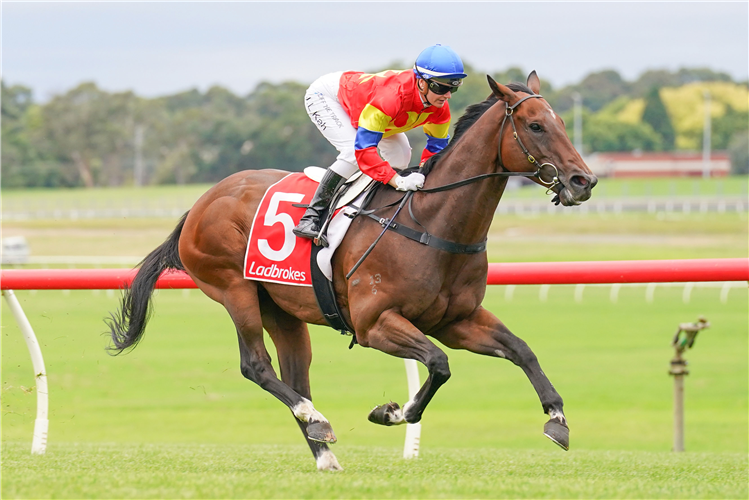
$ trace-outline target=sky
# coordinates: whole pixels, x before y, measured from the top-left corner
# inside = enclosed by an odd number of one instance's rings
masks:
[[[288,80],[309,83],[321,75],[335,71],[409,68],[421,50],[435,43],[449,45],[481,74],[519,67],[529,73],[532,69],[556,88],[577,82],[591,72],[613,68],[630,82],[649,69],[677,70],[682,67],[705,67],[730,74],[736,81],[749,79],[749,2],[369,2],[42,2],[2,0],[2,78],[7,85],[21,84],[33,88],[35,101],[45,101],[88,80],[110,93],[130,90],[143,97],[165,96],[193,88],[203,91],[216,84],[225,87],[240,95],[248,95],[262,80],[277,83]]]

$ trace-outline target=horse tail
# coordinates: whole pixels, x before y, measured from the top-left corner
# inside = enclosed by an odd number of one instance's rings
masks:
[[[151,314],[151,303],[153,291],[157,281],[162,272],[168,269],[185,270],[178,253],[178,242],[189,211],[184,214],[171,234],[164,243],[155,249],[138,264],[140,268],[130,286],[124,289],[119,310],[115,313],[111,313],[105,322],[109,328],[113,345],[107,349],[116,355],[121,353],[128,348],[134,348],[141,338]]]

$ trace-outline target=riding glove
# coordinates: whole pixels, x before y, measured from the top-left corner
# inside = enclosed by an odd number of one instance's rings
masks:
[[[408,176],[404,177],[397,174],[395,179],[396,185],[396,189],[399,191],[415,191],[423,187],[425,179],[424,175],[419,173],[413,173]]]

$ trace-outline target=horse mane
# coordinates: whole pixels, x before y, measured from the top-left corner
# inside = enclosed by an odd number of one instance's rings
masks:
[[[447,147],[427,160],[420,172],[426,176],[432,169],[442,155],[449,151],[461,136],[490,108],[498,101],[497,97],[492,94],[486,100],[468,106],[463,114],[456,123],[454,131],[454,135],[451,139]],[[511,82],[506,86],[514,92],[522,92],[531,95],[536,95],[533,91],[524,84],[516,82]]]

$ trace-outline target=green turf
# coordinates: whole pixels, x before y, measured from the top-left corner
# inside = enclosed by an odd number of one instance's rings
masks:
[[[747,452],[747,289],[733,289],[723,305],[718,288],[693,289],[689,304],[682,303],[682,288],[657,288],[653,303],[647,303],[643,287],[621,288],[617,304],[610,303],[608,287],[587,287],[581,303],[574,302],[574,286],[552,287],[546,302],[538,302],[539,286],[517,287],[511,301],[506,301],[506,287],[490,287],[486,305],[535,350],[545,371],[565,399],[574,450],[668,451],[671,446],[671,380],[667,372],[672,353],[668,343],[677,325],[705,314],[713,326],[702,334],[688,357],[692,374],[687,379],[687,450],[705,452]],[[302,438],[284,406],[239,375],[235,333],[224,310],[197,292],[161,291],[156,299],[156,310],[142,343],[132,353],[113,358],[104,353],[103,316],[117,305],[105,292],[16,292],[42,344],[50,385],[50,442],[180,442],[242,444],[295,444]],[[453,377],[439,393],[425,414],[422,440],[425,447],[494,447],[502,449],[553,448],[540,434],[545,419],[536,396],[522,372],[509,362],[476,356],[466,352],[448,351]],[[348,340],[327,328],[313,328],[314,361],[311,375],[316,406],[332,421],[342,447],[353,445],[402,446],[403,430],[378,427],[366,421],[367,410],[389,400],[406,401],[406,386],[402,361],[360,346],[348,351]],[[6,308],[3,312],[3,440],[30,440],[35,412],[36,396],[26,347]]]
[[[403,460],[394,448],[349,446],[338,455],[350,465],[341,473],[318,473],[311,462],[301,460],[307,451],[303,446],[170,444],[166,445],[78,444],[52,445],[46,457],[34,457],[17,444],[3,446],[5,473],[2,490],[4,498],[396,498],[747,498],[747,456],[739,453],[688,453],[680,454],[644,452],[584,451],[559,452],[530,450],[512,451],[485,448],[471,449],[425,449],[417,460]]]
[[[32,189],[2,189],[3,210],[21,211],[26,210],[111,209],[131,208],[135,207],[143,209],[170,209],[176,207],[189,207],[206,191],[210,188],[211,184],[195,184],[181,186],[173,185],[136,187],[122,187],[114,188],[108,187],[87,189],[83,188],[59,189],[40,188]]]
[[[224,309],[196,291],[159,291],[154,315],[141,345],[130,354],[112,358],[104,353],[103,317],[117,306],[117,298],[105,292],[16,292],[42,344],[50,385],[49,455],[35,458],[29,454],[36,402],[33,374],[26,346],[6,307],[2,307],[3,498],[213,498],[252,497],[303,498],[747,498],[749,306],[746,286],[732,289],[725,304],[720,299],[720,288],[694,288],[689,303],[683,303],[683,287],[658,287],[650,304],[644,287],[622,287],[615,305],[606,286],[586,286],[581,303],[574,301],[575,286],[552,286],[546,301],[539,300],[539,286],[517,287],[510,301],[507,287],[489,287],[485,304],[534,349],[551,381],[563,396],[571,430],[571,452],[564,453],[541,435],[546,416],[522,371],[505,361],[448,350],[453,377],[439,392],[424,415],[421,458],[410,463],[400,460],[404,429],[379,427],[366,421],[368,409],[392,399],[401,403],[407,399],[403,361],[358,346],[348,351],[348,340],[327,328],[313,327],[312,389],[316,407],[329,418],[340,441],[333,448],[346,471],[338,475],[318,473],[287,408],[240,375],[236,335]],[[555,216],[504,216],[495,218],[489,241],[490,261],[585,260],[741,257],[747,256],[747,214],[608,214],[566,214]],[[24,231],[35,255],[144,255],[167,237],[176,219],[120,219],[96,221],[32,221],[3,223],[4,235]],[[672,352],[669,341],[679,323],[694,320],[702,313],[712,322],[687,357],[691,373],[686,380],[686,454],[672,454],[672,380],[667,373]]]

